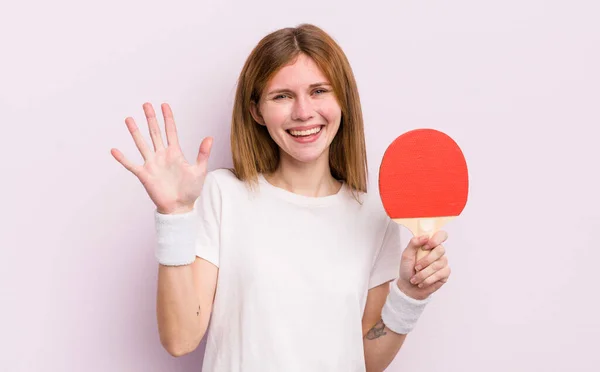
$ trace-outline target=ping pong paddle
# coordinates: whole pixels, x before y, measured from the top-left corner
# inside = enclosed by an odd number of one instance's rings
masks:
[[[467,164],[463,153],[455,141],[445,133],[432,129],[415,129],[400,135],[387,148],[382,159],[379,171],[379,185],[380,197],[385,210],[390,218],[409,229],[414,236],[426,235],[430,237],[447,223],[462,213],[467,201],[469,184]],[[428,251],[421,249],[417,252],[417,260],[426,255]]]

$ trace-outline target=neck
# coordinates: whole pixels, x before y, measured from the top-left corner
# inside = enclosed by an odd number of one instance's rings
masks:
[[[326,151],[321,157],[314,162],[306,163],[300,162],[290,157],[286,154],[282,154],[278,168],[272,173],[265,176],[269,183],[286,190],[297,194],[314,197],[321,197],[337,194],[342,184],[332,176],[329,165],[329,155]]]

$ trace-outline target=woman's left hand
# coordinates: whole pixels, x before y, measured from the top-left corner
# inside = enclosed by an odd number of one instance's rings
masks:
[[[417,299],[425,299],[444,285],[447,281],[451,272],[445,252],[445,247],[441,244],[445,242],[448,236],[445,231],[439,231],[430,238],[426,236],[420,237],[413,237],[404,251],[403,250],[400,266],[400,276],[397,282],[398,288],[408,296]],[[418,250],[421,248],[430,251],[418,261],[416,259]]]

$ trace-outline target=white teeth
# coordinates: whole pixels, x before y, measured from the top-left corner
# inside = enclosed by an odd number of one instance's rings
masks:
[[[292,130],[288,131],[294,136],[306,136],[318,133],[321,129],[321,126],[308,130],[300,131]]]

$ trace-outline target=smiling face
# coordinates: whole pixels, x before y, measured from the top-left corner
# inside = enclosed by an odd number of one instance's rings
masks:
[[[292,63],[281,68],[268,83],[263,92],[258,106],[252,106],[252,115],[257,122],[266,127],[271,137],[279,147],[282,160],[309,163],[321,161],[329,161],[329,147],[339,129],[341,117],[341,109],[329,81],[311,58],[301,53]]]

